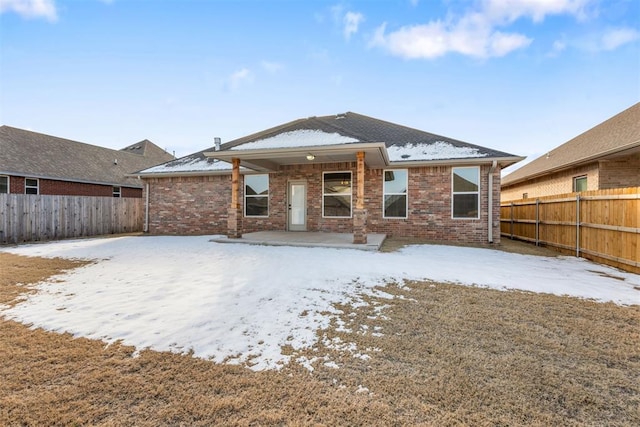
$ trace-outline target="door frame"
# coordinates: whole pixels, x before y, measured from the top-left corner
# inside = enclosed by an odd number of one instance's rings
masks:
[[[307,215],[308,210],[307,207],[307,198],[308,186],[306,180],[291,180],[287,182],[287,204],[286,208],[287,216],[287,221],[286,223],[288,231],[307,231],[308,220]],[[293,185],[304,185],[304,225],[292,225],[291,222],[291,189]]]

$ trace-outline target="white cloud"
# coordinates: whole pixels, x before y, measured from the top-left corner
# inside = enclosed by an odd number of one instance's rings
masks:
[[[567,14],[572,15],[581,20],[587,16],[587,8],[594,0],[484,0],[482,3],[482,9],[491,20],[495,22],[512,22],[522,17],[530,17],[534,23],[542,22],[547,15],[554,15]]]
[[[362,13],[351,11],[345,11],[345,7],[341,4],[338,4],[331,7],[330,11],[334,24],[342,28],[343,34],[346,40],[349,40],[352,35],[358,32],[360,24],[365,20],[364,16]]]
[[[563,40],[555,40],[552,47],[554,53],[556,54],[565,50],[567,46],[567,43]]]
[[[481,15],[470,15],[454,24],[438,21],[433,21],[427,24],[403,27],[393,33],[385,34],[386,24],[384,24],[377,29],[371,44],[375,46],[382,46],[395,55],[409,59],[431,59],[439,57],[451,52],[478,58],[501,57],[515,50],[528,46],[533,41],[522,34],[494,31]]]
[[[563,38],[554,42],[549,56],[556,56],[562,51],[568,48],[571,48],[591,53],[595,53],[614,50],[624,45],[640,40],[640,31],[629,27],[622,27],[618,28],[610,28],[604,31],[596,32],[580,36],[567,40]]]
[[[608,51],[613,50],[625,44],[638,40],[640,37],[640,33],[638,30],[631,28],[619,28],[610,30],[603,34],[600,46],[602,50]]]
[[[528,18],[537,24],[550,15],[568,14],[583,20],[587,15],[587,9],[594,0],[478,0],[473,8],[460,15],[449,12],[445,20],[435,20],[419,25],[409,25],[387,33],[386,22],[378,27],[371,40],[370,45],[380,47],[394,55],[409,59],[432,59],[451,53],[456,53],[477,58],[501,57],[530,45],[533,39],[524,34],[499,30],[499,28],[508,26],[518,19]]]
[[[357,34],[360,23],[364,21],[364,17],[361,13],[348,11],[344,16],[343,20],[344,24],[344,28],[343,32],[345,39],[349,40],[352,34]]]
[[[489,40],[488,49],[490,56],[500,57],[504,56],[513,51],[528,46],[533,40],[521,34],[513,33],[504,33],[497,31],[491,35]]]
[[[57,12],[54,0],[0,0],[0,14],[11,11],[16,13],[25,18],[44,18],[52,22],[57,21]]]
[[[245,83],[249,83],[253,81],[253,75],[250,70],[246,68],[243,68],[235,72],[230,75],[228,81],[230,89],[236,89]]]
[[[284,68],[284,65],[276,62],[266,61],[262,61],[261,64],[262,68],[266,71],[271,74],[274,74],[280,71]]]

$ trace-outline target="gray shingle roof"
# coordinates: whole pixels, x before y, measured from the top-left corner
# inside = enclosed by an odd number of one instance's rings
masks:
[[[584,163],[588,163],[607,156],[634,148],[640,147],[640,102],[636,104],[554,149],[548,153],[536,159],[502,178],[502,186],[510,185],[549,173]]]
[[[388,150],[395,155],[405,152],[412,152],[413,157],[408,156],[406,161],[421,160],[425,159],[416,159],[416,152],[427,152],[431,155],[439,150],[445,150],[456,155],[449,158],[461,159],[466,158],[512,158],[511,163],[520,160],[515,155],[468,143],[454,139],[350,112],[342,114],[294,120],[290,122],[222,144],[221,151],[236,149],[243,145],[249,145],[258,141],[281,139],[287,135],[310,135],[304,132],[317,132],[319,140],[330,135],[338,135],[353,142],[366,143],[384,143]],[[215,146],[205,149],[141,173],[163,173],[214,170],[223,170],[211,159],[207,159],[204,153],[215,151]],[[435,155],[433,159],[444,160],[448,158],[445,151],[441,156]],[[403,155],[400,161],[405,160]]]
[[[477,149],[479,153],[487,157],[514,157],[514,155],[435,134],[355,113],[348,112],[343,114],[308,118],[296,120],[261,132],[231,141],[222,145],[221,149],[225,150],[243,144],[272,137],[283,133],[301,130],[318,130],[328,133],[338,133],[344,136],[353,138],[361,142],[384,142],[387,148],[394,147],[400,147],[418,144],[434,144],[440,142],[445,142],[460,148],[472,148]]]
[[[130,173],[174,158],[146,139],[123,150],[115,150],[7,126],[0,126],[0,174],[32,177],[123,186],[141,188],[141,182],[135,178],[125,176]],[[140,149],[130,149],[138,145]]]
[[[144,140],[126,147],[119,150],[120,151],[136,154],[143,156],[148,159],[155,164],[166,162],[174,159],[174,156],[170,154],[150,141],[146,139]]]

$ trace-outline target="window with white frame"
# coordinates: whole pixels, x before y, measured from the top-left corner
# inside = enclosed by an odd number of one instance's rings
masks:
[[[0,193],[8,193],[10,192],[9,181],[9,177],[7,176],[0,176]]]
[[[323,172],[323,217],[351,217],[352,199],[352,172]]]
[[[454,167],[452,171],[452,217],[463,219],[475,219],[479,218],[480,186],[480,167]]]
[[[26,178],[25,181],[25,194],[32,194],[36,195],[39,194],[39,181],[38,179],[34,179]]]
[[[112,196],[118,198],[122,197],[121,196],[121,187],[117,186],[113,186],[112,192]]]
[[[245,199],[245,216],[250,217],[268,217],[269,213],[269,174],[264,174],[262,175],[245,175],[244,179],[245,187],[244,197]]]
[[[404,169],[398,170],[384,170],[383,197],[384,209],[383,214],[383,218],[407,218],[408,190],[408,170]]]
[[[573,190],[574,192],[578,192],[587,191],[587,176],[578,176],[580,177],[575,177],[573,181]]]

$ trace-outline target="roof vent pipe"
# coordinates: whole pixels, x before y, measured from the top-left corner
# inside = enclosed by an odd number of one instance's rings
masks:
[[[215,137],[214,139],[215,147],[215,151],[220,151],[221,147],[221,138],[219,137]]]

